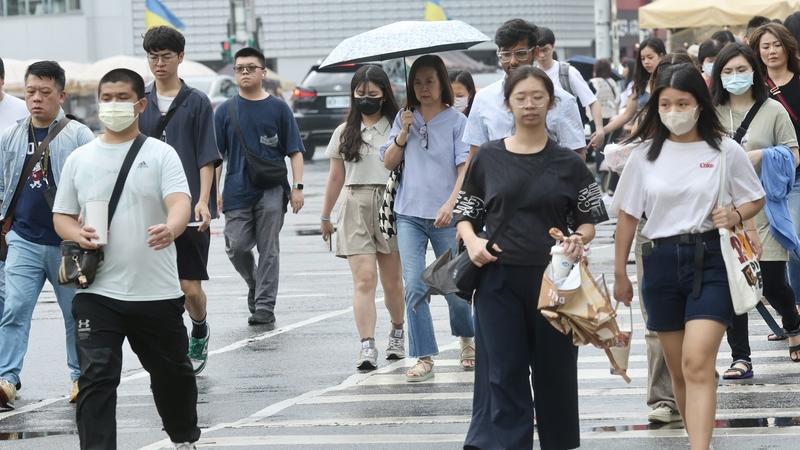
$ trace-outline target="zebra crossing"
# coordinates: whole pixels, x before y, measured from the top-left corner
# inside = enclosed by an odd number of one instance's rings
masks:
[[[378,370],[368,373],[356,373],[339,384],[308,392],[272,405],[234,422],[217,424],[205,430],[197,447],[236,448],[378,449],[460,449],[470,421],[472,398],[473,372],[465,372],[458,363],[458,341],[449,335],[448,312],[443,301],[434,299],[431,307],[441,352],[435,359],[435,377],[423,383],[407,383],[403,372],[415,362],[411,358],[391,363],[384,362]],[[720,380],[714,449],[797,448],[796,442],[800,435],[800,365],[790,362],[787,342],[767,342],[768,327],[754,310],[750,317],[750,334],[755,377],[749,380],[735,381]],[[607,358],[601,350],[583,346],[579,352],[579,389],[582,449],[686,449],[688,444],[682,424],[652,425],[647,422],[647,362],[643,320],[636,297],[632,306],[634,330],[628,372],[633,381],[628,385],[617,375],[611,375]],[[593,273],[610,273],[611,237],[612,227],[607,225],[599,229],[592,265]],[[717,358],[717,367],[720,374],[730,363],[729,349],[724,339]],[[620,310],[621,328],[628,329],[628,312]],[[144,449],[162,448],[156,443]]]

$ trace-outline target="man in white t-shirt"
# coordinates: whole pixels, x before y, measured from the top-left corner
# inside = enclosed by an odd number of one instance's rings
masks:
[[[179,281],[174,241],[185,229],[189,219],[191,201],[189,188],[180,159],[174,149],[160,140],[147,137],[132,164],[107,233],[108,241],[103,247],[104,259],[91,286],[76,293],[72,309],[77,325],[77,344],[81,370],[76,412],[81,448],[116,448],[115,391],[120,379],[122,362],[122,342],[126,337],[150,377],[153,395],[166,432],[174,443],[191,443],[200,438],[196,410],[197,388],[192,365],[187,355],[188,339],[183,321],[184,299]],[[109,201],[124,159],[139,134],[138,117],[146,106],[143,78],[134,72],[126,69],[114,69],[102,77],[99,87],[99,117],[107,132],[72,152],[63,169],[53,211],[56,231],[65,240],[75,241],[85,249],[98,249],[98,232],[88,224],[80,225],[79,216],[89,201]]]
[[[6,129],[16,124],[18,120],[22,120],[28,116],[28,111],[24,100],[8,94],[3,91],[5,76],[5,70],[2,58],[0,58],[0,135]],[[0,260],[0,318],[2,316],[5,299],[5,262]]]
[[[538,37],[536,26],[521,19],[513,19],[504,23],[496,32],[495,40],[501,65],[507,76],[476,93],[462,140],[471,146],[470,155],[474,154],[478,147],[486,142],[511,136],[514,131],[514,118],[505,104],[504,93],[504,81],[519,66],[533,64],[538,50],[536,44]],[[583,126],[575,97],[556,86],[555,91],[556,103],[547,115],[546,124],[548,133],[561,146],[582,154],[586,144]]]
[[[595,124],[602,124],[602,108],[595,95],[578,70],[567,63],[558,61],[554,59],[555,36],[551,29],[544,27],[539,27],[539,51],[537,59],[537,66],[545,71],[556,87],[560,87],[578,98],[582,107],[589,107]],[[598,128],[600,135],[598,142],[603,142],[602,128]]]

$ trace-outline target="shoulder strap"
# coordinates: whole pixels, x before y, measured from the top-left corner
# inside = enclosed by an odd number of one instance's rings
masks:
[[[238,109],[237,107],[238,95],[233,97],[228,100],[228,113],[230,122],[232,127],[233,127],[238,140],[243,151],[250,151],[246,144],[243,138],[238,118]]]
[[[509,213],[502,221],[489,238],[485,248],[492,254],[496,253],[493,246],[504,232],[507,227],[516,214],[522,208],[523,195],[518,195],[513,198],[513,208],[511,208]],[[542,163],[529,175],[520,192],[526,192],[530,190],[534,183],[538,181],[539,177],[548,166],[552,156],[551,152],[560,150],[556,149],[546,150]]]
[[[108,216],[108,224],[110,225],[121,196],[127,177],[134,161],[139,151],[148,137],[140,132],[135,139],[127,153],[122,165],[113,189],[109,203]]]
[[[793,109],[783,95],[779,87],[767,76],[766,82],[770,90],[770,94],[782,104],[789,114],[794,124],[800,120],[797,115]]]
[[[764,102],[765,101],[761,101],[753,104],[738,128],[735,133],[733,138],[736,142],[740,144],[750,125],[756,114],[757,114]]]
[[[10,202],[6,215],[7,218],[13,216],[13,212],[20,194],[26,181],[31,175],[35,166],[39,161],[44,153],[49,149],[49,145],[52,141],[67,125],[72,119],[64,117],[51,129],[43,141],[38,145],[28,161],[20,175],[14,194]],[[29,121],[27,126],[32,127],[32,125]]]
[[[570,67],[571,67],[569,63],[559,61],[559,80],[562,88],[566,91],[573,95],[574,95],[572,90],[571,85],[569,78],[569,71]]]
[[[717,207],[723,207],[723,199],[726,182],[727,163],[726,162],[727,156],[727,152],[723,146],[720,147],[721,154],[720,158],[721,164],[720,181],[718,197],[717,202]]]
[[[160,139],[169,122],[178,108],[188,96],[191,92],[191,88],[182,83],[182,87],[177,95],[171,104],[167,113],[159,118],[159,121],[154,133],[150,136],[159,139]],[[152,88],[155,92],[155,83]],[[156,96],[158,95],[156,90]]]

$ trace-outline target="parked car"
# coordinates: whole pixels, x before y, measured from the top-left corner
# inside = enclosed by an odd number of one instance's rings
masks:
[[[222,103],[238,93],[238,88],[233,77],[226,75],[217,75],[213,76],[193,77],[182,78],[186,84],[207,94],[214,110]]]
[[[312,66],[303,81],[292,91],[291,104],[305,148],[305,160],[312,160],[317,146],[326,146],[329,142],[335,128],[345,120],[347,111],[350,107],[350,83],[355,72],[362,64],[354,64],[320,71],[318,65]],[[401,76],[393,76],[392,71],[387,71],[393,83],[393,89],[398,102],[404,101],[406,89]]]

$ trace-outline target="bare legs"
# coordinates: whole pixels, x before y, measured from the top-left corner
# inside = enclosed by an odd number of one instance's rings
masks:
[[[376,314],[375,299],[377,283],[379,275],[384,292],[384,302],[389,313],[392,323],[401,326],[404,321],[404,312],[405,308],[401,266],[398,251],[390,254],[376,254],[354,255],[347,258],[353,278],[354,288],[353,303],[356,326],[361,339],[374,338],[376,323]]]

